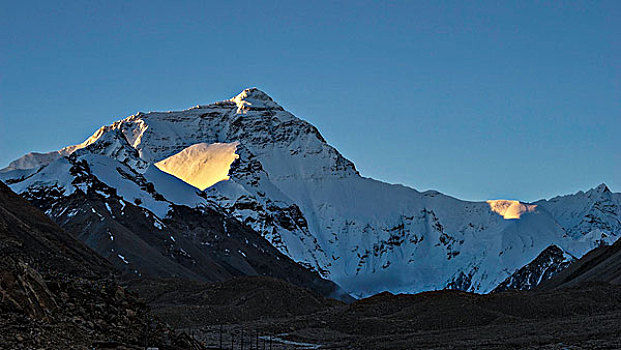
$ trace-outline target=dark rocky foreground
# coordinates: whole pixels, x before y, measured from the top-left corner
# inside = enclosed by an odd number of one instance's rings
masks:
[[[348,305],[325,299],[277,280],[245,278],[203,287],[195,285],[187,289],[161,282],[146,298],[156,314],[188,332],[212,348],[219,348],[221,336],[223,347],[230,350],[232,337],[235,349],[239,349],[243,331],[245,348],[255,347],[258,335],[260,349],[265,344],[269,348],[268,336],[272,338],[272,349],[311,349],[313,343],[323,349],[427,349],[440,348],[505,349],[528,348],[570,349],[621,349],[621,287],[603,283],[593,283],[570,288],[541,291],[513,291],[484,295],[453,291],[430,292],[413,295],[393,295],[386,292]],[[298,343],[298,345],[283,344],[275,337]]]
[[[145,345],[158,347],[162,349],[200,349],[199,343],[182,333],[174,331],[149,313],[146,304],[135,295],[116,284],[114,271],[109,263],[65,232],[40,212],[0,183],[0,349],[79,349],[96,348],[143,349]]]

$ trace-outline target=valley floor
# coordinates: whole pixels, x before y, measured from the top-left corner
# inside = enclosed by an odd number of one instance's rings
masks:
[[[242,278],[208,286],[196,284],[192,287],[180,289],[162,283],[145,296],[154,313],[172,325],[186,331],[209,348],[220,348],[220,338],[224,349],[241,349],[240,339],[243,331],[245,349],[270,349],[270,338],[273,349],[475,349],[541,349],[621,349],[621,287],[605,284],[593,284],[557,290],[529,292],[507,292],[488,295],[482,295],[453,291],[430,292],[413,295],[395,295],[383,293],[348,305],[316,297],[311,293],[270,279]],[[139,292],[142,287],[133,285]]]

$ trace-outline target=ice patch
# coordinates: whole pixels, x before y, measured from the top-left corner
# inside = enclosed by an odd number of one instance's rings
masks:
[[[116,255],[126,264],[130,264],[129,263],[125,258],[123,255],[119,254]]]
[[[105,198],[109,198],[110,196],[110,195],[104,192],[99,190],[95,190],[95,192]]]
[[[113,217],[114,217],[114,215],[111,208],[107,202],[105,203],[104,203],[106,208]]]

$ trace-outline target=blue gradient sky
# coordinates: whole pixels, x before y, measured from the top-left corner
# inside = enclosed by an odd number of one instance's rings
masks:
[[[316,125],[329,142],[355,163],[363,175],[411,186],[419,190],[436,189],[459,198],[477,200],[496,198],[531,200],[584,190],[604,182],[614,191],[621,191],[621,1],[528,3],[523,1],[457,2],[352,2],[280,1],[276,2],[108,1],[1,1],[0,48],[0,168],[27,151],[48,151],[83,141],[102,125],[140,111],[181,109],[228,98],[246,87],[258,86],[290,111]]]

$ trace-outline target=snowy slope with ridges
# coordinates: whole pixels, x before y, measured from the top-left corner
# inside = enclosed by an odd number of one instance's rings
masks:
[[[490,203],[462,201],[433,191],[421,193],[409,187],[389,184],[360,176],[353,164],[326,142],[315,127],[286,111],[263,92],[255,88],[247,89],[232,99],[179,112],[138,113],[101,129],[82,145],[64,149],[76,159],[84,159],[102,181],[118,190],[125,199],[142,205],[158,215],[164,215],[169,202],[191,205],[216,204],[260,233],[278,249],[298,262],[314,269],[356,295],[363,296],[386,290],[393,292],[414,292],[446,288],[455,288],[479,292],[489,292],[519,269],[532,261],[547,247],[555,245],[571,256],[579,257],[600,244],[611,244],[621,234],[619,220],[621,216],[619,195],[602,189],[531,204],[507,203],[520,213],[519,219],[507,219],[492,210]],[[230,180],[220,182],[202,192],[178,179],[159,170],[152,165],[198,144],[235,144],[238,157],[229,170]],[[0,175],[0,179],[8,179],[16,192],[27,191],[34,183],[50,185],[67,176],[67,160],[54,158],[55,152],[38,156],[33,154],[15,162]],[[56,184],[71,191],[70,178]],[[29,174],[48,163],[47,167],[26,179]],[[107,165],[102,159],[117,163]]]

